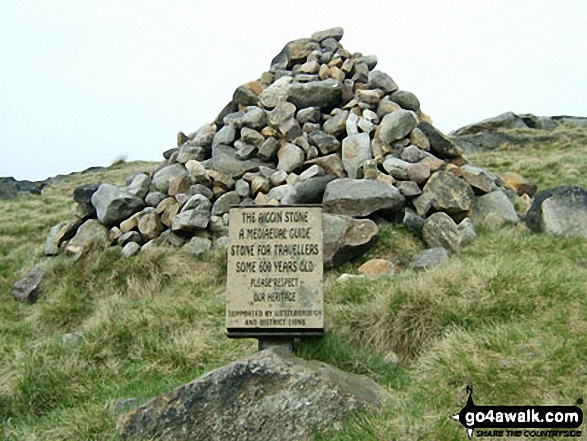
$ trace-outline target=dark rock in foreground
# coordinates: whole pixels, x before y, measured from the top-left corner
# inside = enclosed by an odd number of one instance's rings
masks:
[[[124,440],[155,439],[178,440],[266,441],[311,440],[316,431],[336,428],[354,411],[361,408],[381,409],[387,398],[388,393],[371,379],[341,371],[324,363],[303,360],[277,349],[268,349],[215,370],[166,394],[152,400],[120,418],[117,425],[117,430]]]

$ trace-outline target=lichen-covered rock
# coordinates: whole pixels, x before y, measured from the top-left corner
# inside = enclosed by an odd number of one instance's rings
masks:
[[[123,439],[159,439],[176,440],[185,439],[219,441],[233,440],[246,441],[290,441],[313,440],[315,433],[339,426],[355,411],[366,408],[376,411],[382,407],[388,398],[388,393],[371,379],[342,371],[324,363],[304,360],[277,349],[267,349],[210,372],[195,380],[148,402],[118,419],[117,430]]]

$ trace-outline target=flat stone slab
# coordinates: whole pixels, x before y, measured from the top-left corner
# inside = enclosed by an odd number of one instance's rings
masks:
[[[286,441],[313,440],[315,432],[339,427],[351,413],[362,408],[381,409],[389,396],[386,390],[369,378],[345,372],[324,363],[304,360],[279,349],[267,349],[210,372],[191,382],[146,403],[121,417],[117,424],[118,433],[126,440],[145,439],[225,441]]]

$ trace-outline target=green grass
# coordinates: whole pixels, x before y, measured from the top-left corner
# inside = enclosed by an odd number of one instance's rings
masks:
[[[448,418],[466,403],[465,385],[474,385],[477,404],[570,404],[587,395],[587,240],[536,235],[514,227],[482,232],[479,237],[441,268],[422,273],[410,271],[409,262],[423,247],[419,239],[403,228],[388,226],[381,231],[378,244],[365,255],[325,275],[326,337],[295,342],[298,356],[327,362],[344,370],[371,377],[390,392],[391,402],[379,413],[368,410],[354,415],[340,431],[317,435],[316,440],[465,440],[464,428]],[[198,260],[177,252],[151,252],[124,260],[115,249],[89,253],[76,260],[61,256],[47,260],[42,256],[43,243],[50,226],[73,217],[71,193],[78,184],[93,182],[123,183],[128,174],[151,167],[145,163],[119,165],[99,174],[73,176],[45,190],[43,195],[0,202],[0,289],[4,294],[0,302],[0,440],[116,440],[114,404],[120,399],[135,398],[143,402],[256,350],[256,341],[226,339],[224,325],[225,254],[217,252]],[[546,187],[571,183],[585,185],[585,143],[569,141],[568,145],[539,145],[475,155],[475,161],[497,171],[514,170]],[[48,272],[47,288],[35,305],[18,304],[9,294],[13,285],[33,264],[42,264]],[[395,277],[376,280],[355,280],[342,284],[335,280],[344,272],[356,273],[360,264],[373,257],[391,259],[399,269]],[[63,336],[80,331],[83,337],[73,343]]]

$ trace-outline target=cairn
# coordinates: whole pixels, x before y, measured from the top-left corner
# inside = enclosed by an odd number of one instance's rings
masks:
[[[46,242],[46,254],[79,253],[89,246],[120,245],[127,256],[156,247],[181,247],[195,255],[226,246],[230,205],[322,204],[325,215],[325,266],[335,265],[369,246],[378,232],[374,218],[402,221],[419,234],[430,248],[443,247],[450,253],[457,251],[474,233],[474,223],[483,223],[487,213],[499,205],[505,222],[518,222],[518,217],[503,190],[503,181],[494,174],[468,163],[452,140],[436,129],[421,110],[419,100],[413,93],[402,90],[388,74],[376,69],[377,56],[348,52],[340,42],[344,31],[339,27],[287,43],[260,78],[236,88],[231,100],[214,121],[189,134],[178,133],[178,147],[164,152],[166,161],[150,173],[131,176],[124,188],[105,183],[76,188],[73,197],[77,203],[76,220],[53,227]]]

